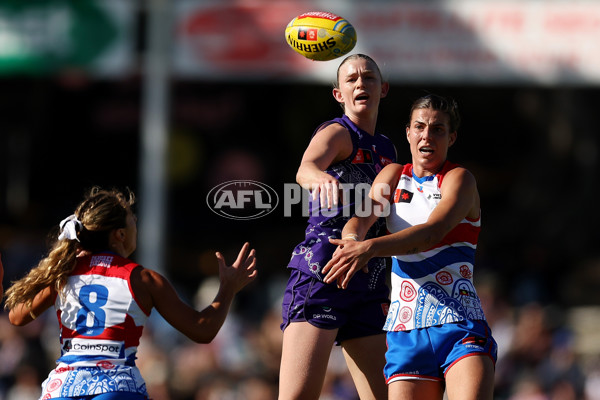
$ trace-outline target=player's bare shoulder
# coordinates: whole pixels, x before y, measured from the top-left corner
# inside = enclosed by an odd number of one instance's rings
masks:
[[[322,137],[332,138],[336,140],[344,139],[351,140],[349,131],[346,127],[337,122],[333,122],[321,127],[315,134],[315,137],[321,136]]]
[[[467,189],[477,190],[477,186],[476,179],[473,173],[466,168],[461,166],[452,169],[445,174],[444,180],[442,183],[442,188],[445,183],[450,183],[453,185],[458,185],[463,186]]]
[[[473,173],[463,167],[456,167],[446,173],[440,189],[443,197],[445,193],[453,193],[464,201],[469,201],[471,205],[467,217],[474,219],[478,218],[480,215],[480,197],[478,192],[476,179]]]
[[[316,132],[312,140],[311,145],[325,146],[330,151],[335,151],[334,163],[340,161],[348,157],[352,154],[353,148],[352,138],[351,138],[350,133],[346,127],[338,123],[334,122],[324,127]]]
[[[378,174],[374,182],[375,183],[387,183],[393,186],[395,186],[397,183],[404,167],[404,165],[397,163],[390,163],[383,168]]]
[[[385,198],[389,199],[392,195],[399,182],[403,167],[403,165],[396,163],[392,163],[385,166],[377,175],[373,183],[370,193],[370,197],[379,201]]]

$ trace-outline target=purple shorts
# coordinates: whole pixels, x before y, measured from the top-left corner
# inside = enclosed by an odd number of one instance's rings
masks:
[[[373,290],[358,291],[347,289],[339,289],[336,284],[326,284],[315,278],[295,269],[291,269],[291,275],[286,288],[282,304],[282,314],[283,322],[280,329],[284,330],[292,322],[305,321],[321,329],[339,329],[336,339],[338,345],[345,340],[385,333],[382,329],[389,309],[389,290],[385,282]]]
[[[397,380],[410,379],[416,379],[442,381],[445,374],[451,366],[462,358],[473,355],[487,355],[495,364],[497,357],[497,345],[485,320],[470,321],[469,320],[422,328],[418,328],[406,331],[388,331],[387,338],[386,366],[383,370],[387,384]]]

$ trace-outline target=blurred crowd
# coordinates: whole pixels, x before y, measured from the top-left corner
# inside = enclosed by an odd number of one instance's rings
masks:
[[[600,400],[600,308],[590,302],[568,307],[551,301],[552,287],[538,277],[521,274],[518,279],[507,284],[508,269],[501,269],[482,251],[475,278],[478,293],[499,348],[496,376],[495,400]],[[172,328],[154,310],[146,326],[138,351],[138,363],[153,400],[277,400],[282,335],[281,328],[281,301],[288,273],[282,265],[280,272],[263,270],[258,279],[238,293],[224,326],[211,344],[196,344]],[[49,310],[25,327],[12,327],[3,308],[0,314],[0,400],[35,400],[39,398],[42,382],[53,367],[60,352],[57,317]],[[25,223],[19,229],[0,224],[0,249],[5,270],[4,288],[34,265],[45,250],[41,232]],[[321,400],[358,400],[340,348],[333,347]],[[214,269],[201,278],[195,291],[190,292],[174,281],[181,296],[198,309],[205,307],[213,299],[218,287],[218,278]],[[586,277],[562,282],[564,287],[589,292],[594,279]],[[264,266],[269,258],[280,258],[267,252],[259,258]],[[546,260],[538,254],[537,259]]]
[[[270,305],[258,313],[247,313],[238,299],[221,331],[211,344],[195,344],[174,330],[154,312],[145,330],[138,352],[138,364],[147,383],[149,393],[154,400],[268,400],[277,398],[278,374],[282,335],[280,329],[280,297],[276,294],[283,293],[284,278],[268,277],[261,287],[248,287],[248,298],[256,296],[267,298]],[[485,277],[479,282],[478,289],[499,348],[496,379],[496,399],[517,400],[600,400],[600,358],[593,345],[586,350],[583,333],[588,328],[593,335],[595,319],[600,321],[600,313],[595,308],[563,309],[557,306],[532,302],[517,307],[509,305],[504,296],[496,290],[492,279]],[[20,329],[10,325],[4,312],[0,317],[0,400],[33,400],[39,397],[40,387],[59,352],[56,317],[49,311],[31,324]],[[340,348],[333,349],[321,400],[352,400],[358,398],[346,368]],[[217,282],[211,277],[202,282],[193,301],[198,308],[205,306],[216,290]]]

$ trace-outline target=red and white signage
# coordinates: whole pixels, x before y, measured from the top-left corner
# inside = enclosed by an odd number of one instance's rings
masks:
[[[307,60],[290,50],[284,39],[285,26],[294,16],[307,11],[329,11],[348,19],[356,28],[358,39],[354,52],[362,52],[375,58],[389,80],[396,82],[411,82],[479,84],[518,83],[554,84],[600,84],[600,2],[592,0],[531,0],[527,1],[509,0],[488,1],[458,0],[431,3],[413,0],[392,2],[388,1],[350,2],[341,0],[315,1],[308,0],[296,1],[249,0],[235,1],[210,0],[204,1],[182,0],[175,2],[174,72],[178,76],[212,79],[245,80],[267,79],[283,81],[304,80],[330,82],[340,60],[321,62]]]

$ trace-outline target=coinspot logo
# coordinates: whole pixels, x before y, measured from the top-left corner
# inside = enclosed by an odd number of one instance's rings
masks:
[[[279,200],[277,193],[269,186],[260,182],[249,180],[235,180],[226,182],[220,184],[211,189],[206,198],[207,204],[212,211],[218,215],[229,219],[240,220],[250,220],[263,217],[274,211],[278,204]]]

